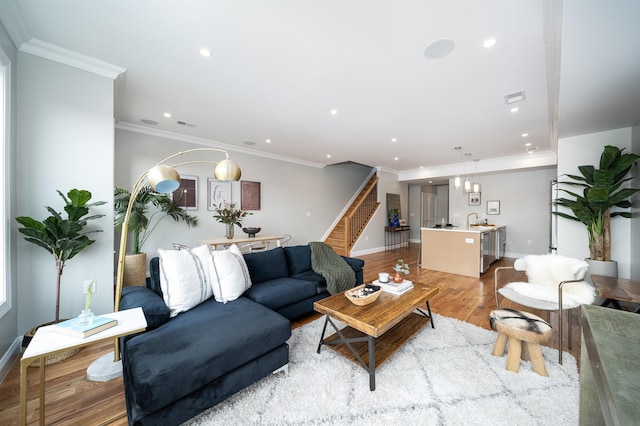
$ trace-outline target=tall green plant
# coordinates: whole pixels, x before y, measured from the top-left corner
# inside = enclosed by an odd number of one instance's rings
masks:
[[[607,261],[611,260],[611,249],[610,218],[617,216],[631,218],[631,214],[628,210],[631,206],[630,198],[640,189],[630,188],[622,188],[623,184],[633,178],[627,176],[634,163],[639,159],[640,155],[632,153],[623,153],[623,149],[608,144],[604,149],[600,159],[599,170],[590,165],[578,166],[581,176],[575,175],[566,175],[572,181],[558,182],[562,185],[574,186],[583,188],[582,194],[575,193],[566,189],[560,189],[575,199],[559,198],[552,203],[570,209],[573,215],[562,212],[553,212],[559,216],[581,222],[586,226],[589,238],[590,259],[594,260]]]
[[[195,227],[198,223],[198,218],[187,214],[185,210],[167,194],[154,191],[150,186],[146,185],[139,193],[134,202],[129,220],[129,231],[133,236],[133,254],[139,254],[142,246],[163,218],[170,217],[177,222],[184,222],[190,227]],[[129,202],[131,195],[130,191],[122,188],[116,187],[114,191],[114,224],[117,229],[121,229]]]
[[[107,202],[101,201],[89,204],[92,194],[85,190],[72,189],[68,192],[66,197],[61,191],[57,191],[65,202],[64,210],[68,218],[63,218],[61,214],[51,207],[45,206],[51,215],[41,222],[30,217],[24,216],[17,217],[16,221],[24,227],[17,229],[24,236],[25,240],[45,249],[54,256],[57,275],[56,284],[56,297],[55,320],[59,322],[60,292],[61,278],[66,262],[95,242],[88,237],[89,234],[103,231],[98,229],[90,230],[85,230],[88,221],[103,217],[103,214],[88,216],[91,207],[105,204]]]

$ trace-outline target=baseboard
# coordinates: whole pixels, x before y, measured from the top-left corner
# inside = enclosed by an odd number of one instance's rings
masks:
[[[385,249],[384,247],[377,247],[379,248],[374,248],[363,250],[356,251],[352,251],[350,255],[351,257],[355,257],[365,255],[381,252],[386,250]]]
[[[9,348],[5,353],[0,360],[0,383],[5,379],[14,363],[20,358],[21,346],[22,337],[17,337]]]

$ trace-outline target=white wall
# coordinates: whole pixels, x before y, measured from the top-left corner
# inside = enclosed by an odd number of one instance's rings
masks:
[[[93,195],[92,201],[109,201],[107,205],[96,208],[94,212],[107,215],[89,226],[105,230],[92,238],[97,241],[68,262],[62,277],[60,317],[76,316],[84,306],[83,281],[95,277],[99,285],[93,300],[93,310],[99,314],[113,310],[113,241],[112,222],[114,125],[113,120],[114,84],[113,80],[24,53],[18,53],[18,129],[16,170],[17,194],[16,214],[28,216],[41,220],[48,216],[45,205],[61,211],[63,202],[55,190],[65,193],[74,188],[89,190]],[[18,332],[23,333],[32,327],[54,319],[56,273],[53,256],[44,250],[17,237]]]
[[[321,168],[266,158],[229,150],[229,156],[241,166],[242,174],[241,180],[261,182],[261,208],[245,219],[243,225],[262,227],[261,234],[277,235],[286,233],[292,235],[290,245],[301,244],[320,240],[330,228],[332,223],[365,180],[372,169],[355,164],[338,165]],[[149,258],[156,255],[157,248],[171,248],[174,242],[192,246],[199,245],[199,240],[224,237],[226,227],[213,218],[213,211],[207,211],[207,177],[213,177],[212,164],[191,164],[178,168],[181,174],[198,176],[198,210],[188,212],[200,218],[197,228],[189,228],[182,223],[176,223],[168,218],[163,220],[142,248]],[[181,141],[119,129],[116,132],[116,185],[130,189],[138,176],[164,158],[177,152],[203,146]],[[187,155],[177,158],[175,163],[205,158],[217,161],[225,158],[222,153],[200,153],[191,154],[196,158]],[[232,200],[240,206],[240,182],[232,182]],[[245,235],[240,228],[236,227],[234,232]]]
[[[591,164],[597,167],[605,145],[612,145],[630,150],[631,144],[631,128],[623,128],[614,130],[559,139],[558,144],[558,170],[559,180],[562,181],[562,174],[580,174],[577,166]],[[579,258],[589,258],[588,235],[585,227],[581,222],[558,218],[558,254]],[[629,278],[631,265],[630,249],[631,243],[631,220],[618,217],[611,220],[611,227],[612,259],[618,261],[618,275],[623,278]]]
[[[556,177],[556,169],[552,167],[537,169],[498,173],[479,176],[479,181],[482,185],[481,206],[468,206],[468,195],[463,192],[462,188],[455,189],[451,178],[449,186],[449,209],[450,218],[453,224],[462,227],[466,226],[466,215],[472,212],[477,212],[481,219],[486,219],[493,224],[507,226],[506,257],[520,257],[526,254],[541,254],[549,252],[550,202],[550,182]],[[487,201],[491,200],[500,201],[500,215],[486,215]]]

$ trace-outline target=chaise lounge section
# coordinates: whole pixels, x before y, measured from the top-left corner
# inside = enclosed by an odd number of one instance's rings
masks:
[[[313,302],[329,295],[326,280],[311,269],[311,250],[308,245],[281,248],[243,255],[252,285],[242,296],[226,303],[217,302],[213,297],[184,312],[170,318],[170,309],[164,301],[160,283],[161,267],[159,258],[153,258],[150,263],[150,276],[145,287],[126,287],[121,300],[121,310],[142,306],[149,327],[146,332],[121,340],[125,393],[129,425],[180,424],[269,374],[287,365],[289,353],[287,342],[291,334],[290,320],[313,311]],[[353,258],[343,258],[356,275],[354,285],[362,283],[364,261]]]

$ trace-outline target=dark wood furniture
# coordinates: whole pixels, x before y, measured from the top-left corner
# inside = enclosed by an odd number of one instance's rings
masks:
[[[612,305],[617,309],[622,309],[618,301],[632,302],[630,303],[640,304],[640,284],[631,280],[622,278],[596,275],[591,275],[591,279],[599,294],[599,296],[606,299],[602,306]],[[640,314],[640,307],[635,312]]]
[[[358,306],[349,301],[343,292],[315,302],[314,310],[327,316],[317,350],[319,354],[322,345],[327,345],[340,354],[364,367],[369,373],[371,391],[375,390],[375,368],[381,364],[428,322],[434,327],[429,300],[439,292],[438,288],[414,282],[414,289],[398,296],[384,291],[375,302],[364,306]],[[328,325],[331,325],[335,333],[325,338]],[[332,319],[343,322],[347,327],[339,329]],[[426,308],[426,312],[419,308]]]
[[[640,326],[640,315],[591,305],[583,305],[581,309],[582,319],[582,335],[580,371],[580,396],[579,425],[627,425],[638,424],[640,413],[638,402],[640,398]]]
[[[385,250],[392,250],[399,247],[409,247],[409,238],[410,226],[385,226]]]

